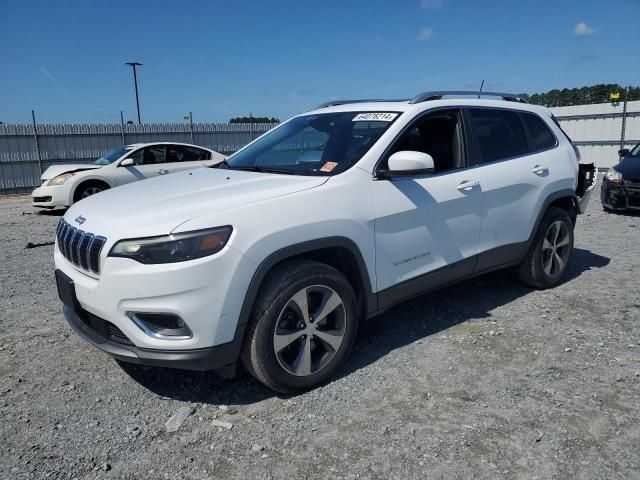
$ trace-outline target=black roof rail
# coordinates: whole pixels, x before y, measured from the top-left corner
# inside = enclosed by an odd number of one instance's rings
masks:
[[[439,100],[446,96],[478,96],[476,97],[484,96],[501,97],[503,100],[521,103],[528,103],[525,99],[518,95],[509,93],[489,92],[467,91],[427,91],[419,94],[409,101],[410,105],[432,100]]]
[[[313,108],[313,110],[334,106],[349,104],[363,103],[378,102],[405,102],[408,100],[406,99],[357,99],[355,100],[336,100],[323,103]]]

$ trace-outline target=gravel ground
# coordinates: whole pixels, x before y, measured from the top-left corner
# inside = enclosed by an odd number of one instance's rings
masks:
[[[589,213],[578,218],[576,248],[567,281],[553,290],[534,291],[521,286],[510,272],[499,272],[474,279],[400,305],[364,325],[350,361],[331,384],[294,398],[278,397],[246,375],[234,380],[222,380],[213,375],[167,370],[123,367],[73,334],[63,319],[53,279],[52,245],[26,249],[27,243],[51,242],[59,215],[34,213],[26,196],[0,197],[0,329],[0,478],[122,478],[129,479],[224,478],[640,478],[640,294],[638,290],[640,216],[605,214],[597,198],[592,199]]]

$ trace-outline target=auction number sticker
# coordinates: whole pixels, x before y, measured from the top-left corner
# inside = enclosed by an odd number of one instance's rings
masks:
[[[390,122],[394,120],[398,115],[397,113],[383,112],[369,112],[365,113],[361,113],[355,116],[352,121],[381,121]]]

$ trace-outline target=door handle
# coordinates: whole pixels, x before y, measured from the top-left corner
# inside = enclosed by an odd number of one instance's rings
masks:
[[[537,174],[547,173],[548,172],[548,168],[547,166],[542,164],[537,164],[539,165],[535,165],[532,170],[532,173]]]
[[[164,169],[159,169],[157,173],[161,175],[168,174],[169,172],[168,170]]]
[[[475,187],[479,186],[480,184],[478,180],[466,180],[462,182],[455,188],[461,191],[469,191]]]

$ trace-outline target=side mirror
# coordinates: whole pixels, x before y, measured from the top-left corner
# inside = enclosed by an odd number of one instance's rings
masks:
[[[432,156],[426,153],[415,151],[400,151],[391,155],[388,160],[388,170],[381,172],[383,178],[392,178],[398,176],[413,176],[430,174],[434,172],[434,162]]]
[[[133,166],[134,164],[134,160],[131,158],[127,158],[122,161],[121,161],[119,165],[120,167],[124,167]]]
[[[620,157],[624,157],[628,155],[630,152],[630,150],[626,148],[625,148],[618,150],[618,153]]]

